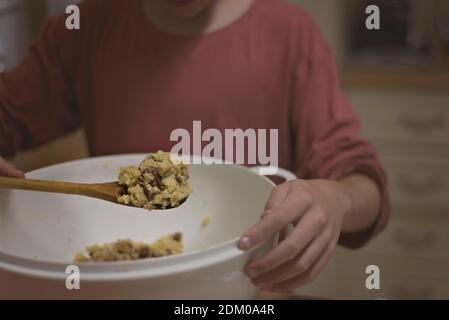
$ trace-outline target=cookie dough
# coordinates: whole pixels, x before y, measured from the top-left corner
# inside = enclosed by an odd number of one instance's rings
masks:
[[[211,218],[209,216],[205,216],[207,217],[204,217],[201,224],[202,228],[206,228],[210,223],[211,222]]]
[[[182,203],[191,194],[192,190],[189,181],[188,166],[182,163],[175,163],[170,159],[170,154],[162,151],[159,151],[148,156],[141,162],[139,166],[132,166],[121,168],[119,175],[119,185],[123,186],[126,190],[124,194],[118,198],[118,202],[124,204],[147,209],[166,209],[176,207]]]
[[[75,263],[101,262],[105,262],[137,260],[174,255],[182,253],[184,249],[181,233],[176,233],[161,238],[152,244],[148,244],[141,242],[135,242],[131,240],[119,240],[115,242],[102,245],[95,244],[86,248],[88,256],[81,252],[77,253],[74,259]]]

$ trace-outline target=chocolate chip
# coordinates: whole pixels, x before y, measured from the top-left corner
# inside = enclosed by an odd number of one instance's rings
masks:
[[[154,198],[154,196],[150,190],[148,190],[147,186],[143,185],[140,186],[143,188],[143,191],[148,201],[152,201]]]
[[[147,247],[145,247],[141,249],[139,253],[139,258],[141,259],[150,258],[152,255],[151,250]]]
[[[163,186],[162,183],[162,177],[159,170],[152,168],[151,170],[151,174],[155,177],[154,178],[157,186],[161,191]]]
[[[182,233],[178,232],[174,234],[173,235],[173,240],[180,242],[182,239]]]
[[[163,180],[161,175],[158,169],[154,168],[148,168],[143,171],[143,174],[148,174],[152,176],[154,181],[154,186],[158,187],[161,190],[163,190],[162,180]]]
[[[176,180],[179,185],[183,185],[185,184],[185,180],[179,176],[176,176]]]
[[[122,186],[119,188],[118,194],[121,196],[129,194],[127,188],[126,188]]]

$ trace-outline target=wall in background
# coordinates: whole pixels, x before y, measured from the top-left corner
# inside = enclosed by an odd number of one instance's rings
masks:
[[[344,36],[344,29],[345,25],[343,20],[345,16],[345,11],[347,7],[341,3],[345,3],[345,0],[334,1],[322,0],[287,0],[290,2],[299,5],[307,10],[315,18],[323,33],[332,48],[333,48],[337,63],[341,64],[343,60],[346,40]]]
[[[0,0],[0,71],[11,68],[15,65],[22,59],[28,43],[31,39],[30,22],[27,12],[25,2],[22,0]]]
[[[19,43],[18,48],[13,54],[15,58],[13,62],[8,66],[11,67],[17,63],[22,59],[27,47],[31,41],[38,33],[47,16],[62,12],[67,5],[78,2],[80,2],[75,0],[30,0],[21,2],[23,5],[20,10],[22,19],[18,19],[14,25],[9,25],[6,31],[10,38]],[[52,164],[87,157],[88,153],[83,131],[80,130],[72,134],[61,138],[47,145],[31,151],[19,152],[16,157],[12,160],[15,165],[24,171],[28,171]],[[0,30],[6,30],[1,27],[1,19],[0,22]]]
[[[66,7],[69,5],[74,4],[81,2],[81,0],[47,0],[47,4],[48,12],[49,15],[53,15],[62,12],[64,12]]]

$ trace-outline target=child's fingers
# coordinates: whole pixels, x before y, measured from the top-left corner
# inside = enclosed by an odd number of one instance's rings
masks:
[[[290,183],[284,183],[274,188],[272,192],[271,192],[264,209],[266,211],[270,209],[272,209],[282,204],[282,202],[286,199],[288,192]]]
[[[285,240],[289,234],[290,232],[290,228],[292,225],[290,224],[288,225],[282,229],[279,233],[278,243],[279,243]]]
[[[256,277],[285,263],[293,259],[305,249],[321,232],[325,226],[320,219],[316,219],[316,213],[312,210],[305,214],[301,221],[285,240],[280,243],[271,251],[262,257],[250,263],[245,270],[250,277]]]
[[[320,256],[329,246],[329,243],[333,240],[325,232],[321,232],[319,236],[314,239],[308,246],[293,259],[274,269],[268,271],[253,279],[253,283],[257,286],[265,285],[276,285],[276,284],[296,277],[308,271],[315,262]]]
[[[295,289],[299,288],[310,283],[315,280],[317,276],[321,273],[331,258],[335,249],[331,246],[325,251],[321,255],[309,269],[305,272],[295,277],[282,282],[275,285],[271,287],[272,291],[291,291]]]
[[[262,220],[245,232],[241,238],[238,245],[240,249],[245,250],[251,249],[261,243],[266,238],[278,232],[294,220],[302,216],[309,207],[310,205],[308,197],[299,192],[293,196],[288,196],[284,202],[279,207],[267,210],[269,211]]]
[[[0,176],[15,177],[19,178],[23,178],[25,174],[16,168],[11,164],[0,157]]]

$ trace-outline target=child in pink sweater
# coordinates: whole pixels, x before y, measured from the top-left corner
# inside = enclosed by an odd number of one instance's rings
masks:
[[[248,265],[245,271],[259,287],[272,290],[292,290],[314,280],[331,258],[337,244],[353,247],[361,246],[385,226],[388,215],[388,200],[385,175],[371,144],[358,136],[359,123],[350,105],[340,90],[331,51],[310,16],[298,7],[276,0],[87,0],[81,6],[81,30],[67,30],[64,15],[50,19],[24,61],[14,70],[0,75],[0,155],[11,156],[18,150],[36,147],[81,127],[85,129],[91,155],[171,150],[170,132],[177,128],[191,128],[193,120],[200,120],[206,128],[279,129],[279,166],[293,170],[301,179],[277,186],[269,198],[261,220],[242,235],[239,246],[243,251],[254,247],[266,237],[283,230],[289,225],[295,226],[289,234],[282,233],[282,239],[272,251]],[[23,174],[0,157],[0,175],[23,176]]]

